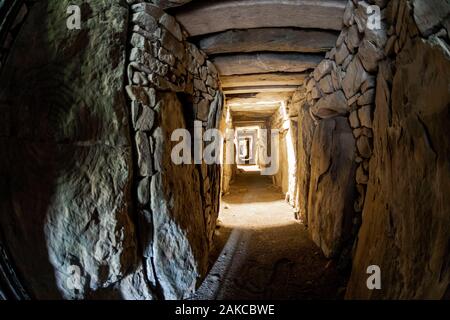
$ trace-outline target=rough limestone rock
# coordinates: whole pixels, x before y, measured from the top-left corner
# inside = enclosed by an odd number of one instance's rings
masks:
[[[336,51],[335,58],[336,62],[338,65],[342,65],[345,60],[350,54],[350,53],[346,45],[344,44],[340,44],[342,45],[338,46]]]
[[[325,96],[316,103],[312,109],[313,114],[321,118],[329,118],[334,116],[347,114],[349,110],[347,102],[343,92],[340,90]]]
[[[450,13],[450,2],[447,0],[412,0],[412,5],[414,9],[414,19],[420,31],[424,37],[428,37],[432,34],[445,18],[448,20],[448,17]],[[450,30],[447,30],[448,33]]]
[[[333,62],[330,60],[324,60],[318,64],[314,71],[314,77],[315,81],[319,81],[321,79],[326,75],[330,73],[333,67]]]
[[[311,150],[315,126],[313,120],[310,115],[309,107],[306,103],[299,107],[298,122],[302,124],[298,129],[298,145],[297,160],[298,164],[297,167],[298,187],[297,198],[298,196],[297,205],[299,211],[299,215],[306,224],[308,220],[308,197],[311,171],[310,164]]]
[[[342,83],[342,86],[346,97],[349,98],[353,97],[360,89],[362,84],[367,80],[369,76],[358,57],[355,57],[352,61],[348,67],[347,71]]]
[[[350,235],[354,211],[353,209],[356,189],[355,182],[356,165],[354,160],[355,154],[355,142],[347,117],[338,117],[331,119],[321,120],[315,130],[311,153],[311,180],[309,192],[308,211],[308,225],[313,240],[323,251],[327,257],[334,257],[339,254],[343,245]]]
[[[373,73],[377,71],[378,66],[378,62],[384,58],[384,51],[378,48],[371,42],[367,40],[363,40],[359,48],[358,55],[366,71]]]
[[[84,4],[83,29],[69,31],[66,27],[66,9],[73,1],[36,1],[14,43],[7,65],[3,69],[0,83],[1,115],[7,114],[15,130],[0,138],[2,154],[0,161],[0,222],[2,233],[12,255],[12,259],[33,297],[40,299],[77,298],[94,298],[101,290],[106,297],[111,289],[136,270],[136,238],[130,210],[132,167],[130,132],[124,95],[125,46],[127,34],[127,4],[117,0],[106,3]],[[103,15],[109,17],[109,23],[105,24],[101,21]],[[72,277],[77,272],[79,282]]]
[[[370,176],[360,232],[351,277],[346,295],[347,298],[400,299],[441,299],[447,290],[450,279],[449,256],[450,204],[444,190],[450,190],[450,172],[448,167],[450,151],[448,136],[450,93],[448,89],[448,82],[450,78],[450,58],[437,46],[432,46],[419,38],[408,43],[397,59],[397,71],[394,78],[392,94],[387,89],[387,79],[380,73],[378,79],[376,104],[374,122],[374,155],[370,164]],[[366,286],[366,268],[371,265],[377,265],[381,267],[382,289],[370,291]]]
[[[207,236],[207,230],[201,196],[201,183],[199,173],[195,165],[175,165],[170,158],[173,147],[179,142],[170,142],[173,130],[180,128],[186,128],[183,112],[183,108],[175,93],[164,93],[161,98],[161,126],[156,137],[156,147],[161,158],[161,168],[151,181],[151,207],[153,214],[154,235],[153,242],[153,262],[157,279],[162,289],[163,296],[167,299],[184,299],[194,292],[198,281],[206,272],[209,247]]]

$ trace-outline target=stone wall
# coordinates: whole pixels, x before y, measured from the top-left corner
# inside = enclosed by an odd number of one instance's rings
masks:
[[[194,120],[200,121],[204,129],[219,128],[224,100],[215,66],[206,59],[206,55],[185,40],[186,35],[175,19],[151,3],[140,2],[131,5],[131,49],[129,57],[127,91],[129,96],[136,155],[135,162],[137,166],[135,192],[138,204],[137,213],[141,237],[140,241],[146,273],[153,285],[165,299],[183,299],[192,294],[207,271],[208,256],[219,210],[220,197],[221,173],[219,165],[194,164],[174,165],[170,157],[172,149],[178,142],[170,142],[173,130],[184,128],[194,134]]]
[[[373,124],[374,148],[369,168],[370,174],[362,222],[346,297],[364,299],[440,299],[449,294],[450,270],[450,205],[445,193],[450,187],[450,171],[448,166],[450,159],[450,142],[448,135],[450,96],[449,86],[450,76],[449,16],[450,6],[449,1],[434,1],[424,0],[406,1],[392,0],[385,13],[389,24],[389,39],[383,51],[388,57],[380,64],[376,87],[376,105]],[[365,283],[368,276],[366,270],[369,265],[378,265],[381,269],[382,290],[368,290]]]
[[[236,174],[237,170],[236,157],[237,151],[235,145],[235,140],[233,120],[231,114],[230,109],[225,103],[220,124],[220,130],[223,135],[224,139],[223,146],[223,161],[221,177],[222,184],[221,189],[223,194],[228,193],[230,189],[230,185],[234,178]],[[229,150],[233,150],[230,153]]]
[[[310,114],[310,107],[308,103],[304,103],[306,91],[304,86],[294,93],[289,103],[289,111],[297,114],[297,149],[297,155],[296,159],[297,165],[297,187],[294,204],[297,214],[297,218],[306,225],[308,224],[308,215],[307,217],[308,205],[309,189],[311,173],[311,163],[310,161],[313,136],[314,134],[315,124]]]
[[[445,1],[393,1],[349,1],[344,16],[344,28],[335,46],[307,80],[305,101],[299,104],[299,142],[303,147],[299,149],[299,195],[298,204],[301,218],[307,220],[311,236],[327,256],[341,257],[338,266],[347,270],[352,257],[353,263],[346,298],[404,298],[441,298],[448,294],[450,209],[442,194],[448,187],[449,141],[445,132],[449,122],[448,109],[450,105],[448,85],[450,79],[449,20],[450,5]],[[382,22],[380,31],[366,28],[366,7],[371,4],[381,5]],[[381,266],[382,290],[368,290],[366,283],[368,277],[367,268],[371,265]],[[309,183],[309,192],[304,186]]]
[[[311,129],[307,129],[303,136],[313,147],[311,155],[305,154],[303,158],[310,156],[311,180],[308,196],[308,210],[304,204],[301,215],[307,217],[309,229],[315,242],[323,249],[326,255],[336,257],[343,253],[347,262],[358,229],[361,222],[361,214],[365,196],[369,173],[369,163],[372,153],[372,119],[375,95],[375,80],[378,69],[378,63],[384,56],[383,48],[387,40],[385,19],[382,20],[381,28],[373,30],[367,27],[367,7],[372,4],[380,5],[382,10],[386,1],[348,1],[343,20],[344,27],[336,43],[336,47],[331,50],[306,81],[306,103],[302,108],[308,110],[318,127],[312,140],[307,138],[311,135]],[[321,153],[333,149],[333,142],[344,138],[342,148],[346,154],[345,158],[357,165],[344,166],[338,177],[334,176],[332,167],[345,159],[338,152],[327,155]],[[322,150],[314,149],[315,144],[326,142]],[[332,194],[335,200],[327,204],[324,200]],[[334,124],[327,119],[336,119]],[[329,183],[325,183],[327,177],[331,179]],[[335,188],[337,195],[330,191]],[[311,128],[311,124],[307,123],[307,128]],[[326,230],[330,230],[331,236]]]
[[[289,106],[283,104],[270,119],[270,128],[275,129],[279,131],[279,143],[278,170],[273,177],[273,181],[276,186],[278,186],[285,195],[286,200],[293,206],[295,206],[296,193],[297,189],[297,177],[296,179],[297,169],[296,157],[297,149],[297,124],[295,115],[291,117]]]
[[[35,1],[21,28],[12,28],[15,38],[6,61],[3,50],[0,83],[0,146],[3,152],[0,162],[0,220],[2,243],[8,246],[1,249],[1,269],[9,271],[8,279],[13,281],[12,272],[27,285],[22,290],[19,282],[14,288],[12,298],[67,299],[167,299],[188,297],[206,272],[207,259],[219,208],[220,170],[218,165],[174,165],[169,158],[173,144],[170,139],[173,129],[186,128],[192,131],[194,119],[200,120],[204,129],[218,127],[223,103],[223,97],[215,68],[200,51],[185,41],[185,35],[174,19],[150,4],[118,1],[94,2],[61,0],[57,1]],[[66,29],[67,9],[69,5],[80,5],[82,19],[81,30]]]
[[[0,73],[7,59],[15,39],[34,1],[16,1],[6,2],[2,1],[0,4]],[[23,279],[19,279],[14,267],[14,263],[6,245],[3,233],[0,228],[0,299],[28,299],[29,295],[23,286]],[[0,112],[2,115],[0,118],[0,139],[7,137],[9,133],[10,124],[9,113],[11,111],[0,103]]]
[[[128,276],[138,270],[134,223],[130,214],[132,173],[132,154],[124,94],[125,46],[127,35],[128,8],[121,5],[121,1],[112,1],[107,4],[83,4],[83,28],[79,30],[67,30],[66,23],[68,0],[56,1],[36,1],[16,36],[0,78],[0,108],[5,124],[0,135],[2,154],[0,161],[0,225],[16,271],[26,284],[26,289],[31,297],[45,299],[95,297],[103,293],[112,294],[112,288],[124,284]],[[101,24],[102,15],[109,17],[109,23]],[[78,290],[72,290],[74,281]],[[81,5],[82,1],[69,1]]]

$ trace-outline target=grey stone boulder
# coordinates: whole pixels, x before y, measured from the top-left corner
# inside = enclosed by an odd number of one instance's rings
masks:
[[[318,117],[323,118],[328,118],[340,115],[346,115],[349,111],[346,99],[343,92],[340,90],[325,96],[318,101],[311,109],[312,113]]]
[[[348,68],[345,76],[342,83],[343,90],[347,98],[353,97],[360,89],[362,84],[367,80],[369,76],[362,64],[358,56],[353,59]]]
[[[356,193],[355,178],[356,164],[354,160],[355,154],[355,141],[347,117],[335,117],[337,118],[321,120],[315,130],[311,152],[311,178],[308,205],[308,227],[313,240],[323,251],[326,257],[335,257],[339,254],[343,244],[351,236],[351,229],[354,212],[354,201]]]

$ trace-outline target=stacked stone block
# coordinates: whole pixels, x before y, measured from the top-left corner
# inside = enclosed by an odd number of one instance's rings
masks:
[[[174,18],[152,3],[135,1],[130,1],[130,40],[129,63],[127,69],[128,84],[126,89],[130,102],[130,113],[135,145],[136,179],[136,197],[138,205],[138,215],[144,229],[142,235],[149,234],[143,241],[144,258],[153,262],[147,264],[147,274],[155,274],[156,278],[151,281],[153,286],[159,286],[165,298],[185,298],[193,289],[191,282],[177,284],[167,274],[168,270],[174,274],[185,271],[183,266],[161,266],[158,272],[158,266],[166,262],[154,256],[158,252],[171,251],[170,247],[162,243],[166,237],[186,237],[188,249],[175,255],[188,255],[185,261],[192,261],[192,272],[185,273],[201,278],[206,271],[208,250],[211,246],[219,209],[220,189],[220,166],[201,164],[185,168],[185,172],[169,163],[171,150],[167,148],[170,138],[170,130],[191,128],[191,135],[194,120],[202,122],[202,129],[219,128],[224,100],[216,68],[196,46],[186,41],[187,35]],[[160,192],[176,181],[171,181],[171,174],[185,174],[192,177],[173,177],[187,184],[191,184],[191,190],[172,196],[176,204],[161,205],[169,195]],[[169,207],[176,211],[188,205],[195,212],[172,212],[173,217],[164,217],[162,211]],[[176,230],[160,232],[168,224],[173,222],[180,224],[180,230],[188,235],[176,235]],[[189,216],[194,226],[197,222],[198,230],[184,230],[181,221]],[[177,105],[181,105],[183,116],[178,112]],[[192,249],[192,257],[188,252]],[[206,239],[202,238],[206,233]]]

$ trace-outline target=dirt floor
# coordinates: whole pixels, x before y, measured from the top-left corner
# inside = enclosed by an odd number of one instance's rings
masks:
[[[343,279],[336,270],[334,262],[325,258],[319,249],[310,239],[304,225],[296,220],[293,209],[284,199],[283,194],[273,186],[270,177],[260,176],[259,172],[245,172],[241,170],[241,174],[237,176],[231,187],[231,192],[222,199],[222,207],[215,239],[215,246],[211,256],[211,270],[194,298],[199,300],[230,299],[268,299],[281,300],[304,299],[341,299],[344,294]]]

